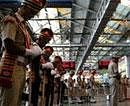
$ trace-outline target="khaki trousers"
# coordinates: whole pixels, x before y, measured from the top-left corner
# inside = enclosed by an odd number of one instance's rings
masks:
[[[0,106],[21,106],[22,96],[22,94],[25,82],[25,70],[26,70],[25,66],[20,66],[16,64],[15,67],[14,71],[13,72],[13,87],[8,89],[1,87],[0,88]]]
[[[110,93],[111,95],[110,106],[117,106],[118,105],[117,96],[118,96],[117,93],[119,89],[119,81],[115,78],[110,78]]]

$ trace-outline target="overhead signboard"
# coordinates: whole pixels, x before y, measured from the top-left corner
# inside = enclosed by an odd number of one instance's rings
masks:
[[[98,68],[101,69],[108,69],[108,66],[110,62],[110,60],[100,60],[98,63]]]
[[[71,8],[72,6],[72,0],[48,0],[47,3],[47,7],[54,8],[63,8],[61,7],[66,8]]]
[[[76,70],[75,69],[75,61],[63,61],[63,65],[64,69]]]

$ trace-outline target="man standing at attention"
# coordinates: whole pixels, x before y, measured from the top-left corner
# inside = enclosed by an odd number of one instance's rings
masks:
[[[23,4],[14,15],[10,16],[6,16],[3,20],[2,30],[1,35],[2,33],[2,42],[4,46],[4,49],[3,54],[1,59],[0,68],[0,106],[21,106],[21,104],[22,94],[25,82],[25,77],[26,65],[27,65],[26,61],[28,61],[28,56],[34,57],[33,58],[40,54],[41,54],[42,51],[39,46],[35,45],[32,45],[30,38],[30,36],[27,30],[26,23],[26,21],[30,19],[35,15],[43,8],[45,4],[45,0],[24,0],[23,3]]]
[[[110,80],[110,95],[111,97],[110,102],[111,106],[117,106],[118,105],[117,98],[117,93],[119,86],[119,79],[118,64],[117,63],[118,61],[116,57],[112,57],[112,59],[109,64],[108,69],[109,76]]]
[[[41,55],[39,55],[33,59],[31,63],[31,70],[34,77],[34,81],[31,82],[31,94],[30,92],[31,98],[30,98],[31,100],[30,101],[32,105],[33,106],[37,106],[38,104],[39,89],[41,79],[40,76],[40,66],[41,62],[40,64]],[[53,31],[51,29],[47,28],[45,28],[41,29],[41,33],[40,31],[41,34],[37,40],[36,42],[40,47],[42,50],[44,46],[45,47],[46,44],[50,42],[49,41],[53,38]],[[48,55],[47,53],[46,55]]]

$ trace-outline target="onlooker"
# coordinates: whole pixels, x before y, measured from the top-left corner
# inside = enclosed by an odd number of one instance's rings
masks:
[[[118,70],[118,66],[117,63],[118,61],[116,57],[112,57],[112,59],[109,64],[108,69],[110,81],[110,94],[111,100],[110,98],[111,104],[111,106],[117,106],[118,105],[117,98],[117,93],[119,86],[119,82],[120,78]]]
[[[27,61],[28,61],[26,56],[32,56],[34,57],[40,54],[41,54],[41,49],[37,46],[31,46],[30,37],[30,36],[27,30],[26,24],[25,20],[26,21],[31,18],[35,15],[42,9],[45,4],[45,0],[44,1],[38,0],[24,0],[23,4],[18,10],[15,14],[14,16],[7,16],[3,19],[2,32],[2,40],[4,47],[4,49],[1,61],[0,68],[1,66],[0,87],[0,105],[3,106],[20,106],[21,104],[21,102],[22,94],[25,82],[26,60]]]

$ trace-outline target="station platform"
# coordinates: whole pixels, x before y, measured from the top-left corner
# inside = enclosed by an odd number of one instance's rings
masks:
[[[98,91],[95,96],[96,103],[91,103],[88,101],[84,101],[81,103],[77,103],[77,101],[75,101],[72,103],[68,103],[68,100],[67,99],[65,100],[63,105],[61,106],[112,106],[110,104],[110,100],[107,100],[107,98],[105,94],[103,93],[103,89],[99,89],[96,91]],[[118,106],[130,106],[130,85],[127,89],[127,100],[120,101],[118,102]],[[87,100],[86,98],[85,100]]]
[[[109,100],[108,102],[104,96],[100,97],[99,96],[94,99],[96,99],[96,103],[85,102],[81,103],[75,103],[71,104],[67,103],[64,103],[63,106],[110,106],[110,102]],[[118,106],[130,106],[130,99],[120,102],[118,102]]]

